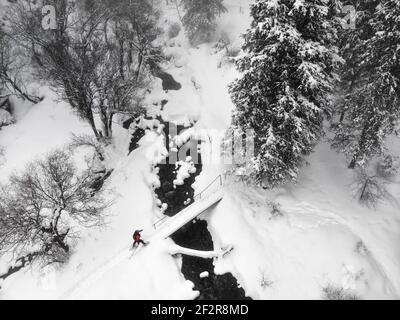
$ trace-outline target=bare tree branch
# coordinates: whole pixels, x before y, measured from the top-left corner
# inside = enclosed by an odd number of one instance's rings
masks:
[[[37,261],[43,264],[66,261],[70,252],[70,245],[78,238],[83,227],[102,226],[104,218],[104,211],[112,203],[105,200],[101,190],[94,192],[92,186],[96,178],[92,168],[88,168],[80,174],[72,162],[70,154],[62,150],[56,150],[48,155],[45,159],[36,161],[27,166],[26,170],[19,174],[12,175],[8,184],[1,187],[0,194],[0,253],[16,255],[16,266],[10,268],[6,274],[11,274],[19,270],[29,263]]]

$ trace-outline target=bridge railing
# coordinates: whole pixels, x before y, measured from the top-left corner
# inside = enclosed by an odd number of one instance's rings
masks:
[[[222,175],[218,175],[215,179],[208,184],[202,191],[194,195],[192,203],[179,212],[180,213],[189,209],[191,205],[193,205],[196,201],[200,201],[203,199],[207,198],[208,195],[212,192],[214,192],[220,189],[223,185],[223,177]],[[153,228],[155,229],[159,226],[163,224],[169,217],[165,215],[164,217],[158,220],[153,224]]]
[[[219,175],[211,182],[200,192],[194,195],[193,200],[194,198],[194,203],[196,200],[200,200],[203,198],[207,197],[207,196],[210,192],[218,190],[223,184],[223,180],[222,175]]]

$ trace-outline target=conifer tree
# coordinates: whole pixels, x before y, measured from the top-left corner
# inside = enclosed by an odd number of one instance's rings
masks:
[[[400,53],[399,49],[400,35],[399,17],[400,13],[400,2],[388,0],[378,1],[360,2],[357,8],[358,15],[356,29],[345,32],[342,40],[344,49],[343,51],[345,60],[343,79],[341,83],[343,98],[338,108],[339,116],[335,118],[332,125],[335,135],[332,141],[333,147],[347,155],[350,159],[349,168],[362,167],[367,166],[368,162],[372,157],[382,155],[386,152],[385,140],[387,136],[396,132],[400,116],[400,107],[399,103],[400,91]]]
[[[336,14],[337,7],[334,1],[324,0],[256,0],[251,8],[252,24],[245,37],[244,54],[237,62],[238,69],[241,73],[241,77],[230,85],[232,99],[236,107],[233,117],[233,126],[242,130],[254,129],[255,135],[255,155],[252,162],[253,175],[258,182],[264,180],[270,188],[288,180],[295,180],[304,155],[309,154],[323,132],[322,127],[324,116],[330,109],[330,97],[336,77],[335,72],[340,61],[335,45],[339,21]]]
[[[188,36],[191,42],[195,44],[208,41],[210,38],[212,33],[215,29],[216,25],[215,21],[217,16],[227,11],[223,4],[223,0],[183,0],[183,4],[185,12],[182,21],[185,28]]]

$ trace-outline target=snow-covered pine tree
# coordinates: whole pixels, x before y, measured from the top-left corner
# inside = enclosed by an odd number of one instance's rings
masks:
[[[333,147],[347,155],[350,159],[349,168],[365,167],[372,157],[382,155],[386,152],[385,139],[388,135],[395,133],[398,128],[400,117],[400,52],[399,48],[400,38],[400,2],[394,0],[359,2],[357,9],[357,20],[356,29],[344,32],[343,54],[346,61],[344,68],[344,76],[341,84],[343,96],[342,103],[338,105],[339,116],[335,118],[332,127],[336,136],[331,140]]]
[[[257,182],[264,180],[270,188],[288,180],[296,180],[299,168],[303,160],[303,156],[310,153],[323,132],[322,125],[324,114],[329,113],[330,105],[330,96],[336,76],[335,72],[341,60],[338,55],[335,45],[338,30],[337,5],[333,0],[256,0],[251,8],[252,22],[251,27],[245,36],[244,55],[237,60],[237,68],[242,74],[240,78],[231,84],[230,91],[236,109],[233,115],[233,127],[243,130],[253,129],[255,133],[253,167],[253,173]]]
[[[344,62],[340,71],[339,70],[341,80],[338,84],[336,95],[337,99],[335,106],[334,112],[337,116],[338,122],[334,116],[332,122],[333,127],[342,122],[347,110],[347,104],[343,102],[347,94],[352,91],[356,80],[359,76],[360,67],[362,60],[363,42],[371,37],[372,29],[369,23],[374,9],[376,6],[377,1],[351,0],[344,2],[344,5],[349,5],[357,9],[356,17],[353,17],[357,27],[355,29],[348,27],[342,29],[339,34],[339,51],[345,63]]]
[[[215,30],[216,25],[215,21],[217,16],[227,11],[223,4],[223,0],[182,0],[185,12],[182,21],[189,39],[193,44],[197,44],[208,41],[211,37],[211,33]]]

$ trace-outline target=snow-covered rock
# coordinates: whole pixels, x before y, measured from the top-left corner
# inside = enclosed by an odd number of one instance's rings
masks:
[[[14,123],[15,121],[14,117],[10,114],[7,110],[3,109],[0,108],[0,127],[9,125]]]
[[[175,180],[173,182],[174,185],[183,185],[185,180],[186,179],[190,177],[190,175],[195,173],[196,171],[196,167],[195,167],[193,162],[190,157],[187,157],[186,161],[178,161],[176,164],[176,168],[178,168],[177,172],[177,176]]]

